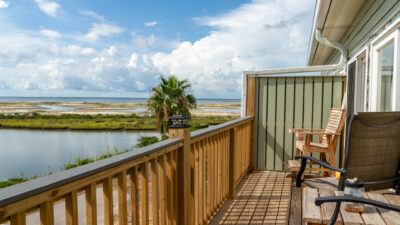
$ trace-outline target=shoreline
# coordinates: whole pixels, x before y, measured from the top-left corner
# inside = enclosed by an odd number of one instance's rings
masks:
[[[68,114],[91,115],[96,115],[100,114],[105,115],[129,115],[133,114],[142,115],[151,115],[152,113],[147,111],[146,104],[138,102],[112,103],[98,103],[76,102],[30,102],[8,101],[0,101],[0,114],[26,114],[37,113],[43,115],[61,115]],[[226,103],[216,103],[212,104],[198,104],[197,108],[191,110],[192,116],[240,116],[240,104]]]

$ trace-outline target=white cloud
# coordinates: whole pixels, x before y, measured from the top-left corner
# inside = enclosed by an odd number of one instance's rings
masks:
[[[105,20],[104,17],[92,11],[81,11],[80,13],[84,15],[92,17],[100,20],[103,21]]]
[[[85,40],[93,42],[97,41],[100,37],[109,37],[122,33],[124,30],[124,28],[119,27],[115,25],[104,23],[99,24],[95,23],[94,23],[90,29],[90,30],[84,37]]]
[[[132,34],[130,43],[119,43],[113,42],[113,46],[91,48],[75,42],[65,45],[66,34],[63,39],[47,39],[28,32],[16,31],[12,32],[0,30],[0,59],[4,68],[0,68],[1,78],[0,86],[8,87],[12,90],[51,90],[63,93],[69,90],[103,93],[121,93],[126,92],[147,93],[148,88],[157,84],[159,75],[175,74],[182,79],[190,79],[196,97],[220,97],[231,98],[240,97],[241,87],[241,74],[243,70],[256,70],[280,67],[300,66],[305,64],[312,19],[313,1],[281,0],[253,0],[253,1],[227,13],[213,17],[195,18],[198,23],[211,29],[209,34],[193,42],[175,42],[167,47],[162,47],[163,43],[169,42],[153,34],[147,35]],[[97,41],[104,37],[110,37],[122,33],[125,29],[103,22],[93,25],[84,37],[88,41]],[[173,50],[167,51],[156,50],[160,48]]]
[[[312,17],[313,1],[281,0],[268,1],[264,0],[255,0],[250,3],[244,4],[238,8],[222,15],[215,17],[205,17],[196,19],[200,24],[208,26],[213,29],[210,34],[194,42],[183,42],[174,50],[170,53],[158,52],[152,58],[154,65],[164,74],[174,74],[181,78],[189,79],[193,85],[193,89],[202,94],[209,93],[240,93],[241,89],[241,71],[246,70],[257,70],[271,68],[305,65],[307,47]]]
[[[147,26],[154,26],[158,24],[158,22],[156,21],[153,21],[149,22],[145,22],[144,25]]]
[[[132,41],[133,43],[137,49],[144,49],[149,47],[150,46],[154,45],[156,41],[156,38],[154,34],[149,35],[148,37],[145,37],[141,35],[132,34],[133,38]]]
[[[61,37],[61,34],[59,32],[52,30],[46,29],[44,29],[40,31],[41,33],[51,39],[57,39]]]
[[[55,17],[57,12],[60,7],[61,9],[61,7],[58,3],[45,0],[35,0],[35,1],[40,9],[42,11],[50,16]]]
[[[2,0],[0,0],[0,8],[5,8],[9,7],[9,2]]]
[[[77,45],[69,45],[61,48],[61,50],[62,54],[70,56],[88,56],[93,55],[97,53],[93,48],[83,48]]]

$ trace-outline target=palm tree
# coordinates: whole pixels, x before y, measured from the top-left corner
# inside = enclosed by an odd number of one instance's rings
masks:
[[[157,114],[157,128],[162,134],[166,133],[169,122],[168,118],[173,115],[185,115],[190,116],[190,112],[189,110],[196,107],[196,100],[194,96],[190,92],[191,84],[186,80],[179,80],[174,76],[172,75],[166,78],[161,75],[161,80],[159,85],[151,89],[150,96],[147,101],[147,106],[149,110]]]

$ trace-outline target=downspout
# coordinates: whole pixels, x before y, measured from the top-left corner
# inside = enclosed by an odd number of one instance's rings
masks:
[[[259,71],[244,71],[242,78],[243,87],[242,85],[241,117],[244,117],[246,113],[247,97],[247,78],[250,76],[255,77],[265,75],[272,75],[288,73],[316,72],[321,71],[336,71],[346,67],[347,59],[347,50],[345,46],[339,43],[331,41],[321,36],[321,29],[315,29],[315,37],[317,41],[323,44],[336,49],[341,53],[340,61],[336,64],[329,65],[311,66],[295,68],[291,68],[275,69]]]
[[[336,64],[330,65],[324,65],[320,67],[324,67],[324,70],[329,70],[330,67],[332,71],[338,70],[342,68],[346,65],[347,59],[347,50],[345,46],[337,42],[333,42],[323,37],[322,37],[320,29],[315,29],[315,36],[316,40],[322,44],[332,47],[340,51],[341,55],[340,61]],[[309,66],[312,67],[314,66]]]

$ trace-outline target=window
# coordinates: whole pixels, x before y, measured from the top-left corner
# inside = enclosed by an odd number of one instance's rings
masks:
[[[390,43],[390,44],[378,51],[378,75],[380,78],[380,106],[379,111],[391,111],[392,107],[393,91],[392,93],[393,85],[393,78],[394,56],[394,42]]]
[[[372,43],[372,59],[370,91],[370,111],[400,111],[400,88],[399,53],[399,30],[398,29],[391,29],[377,38]]]

